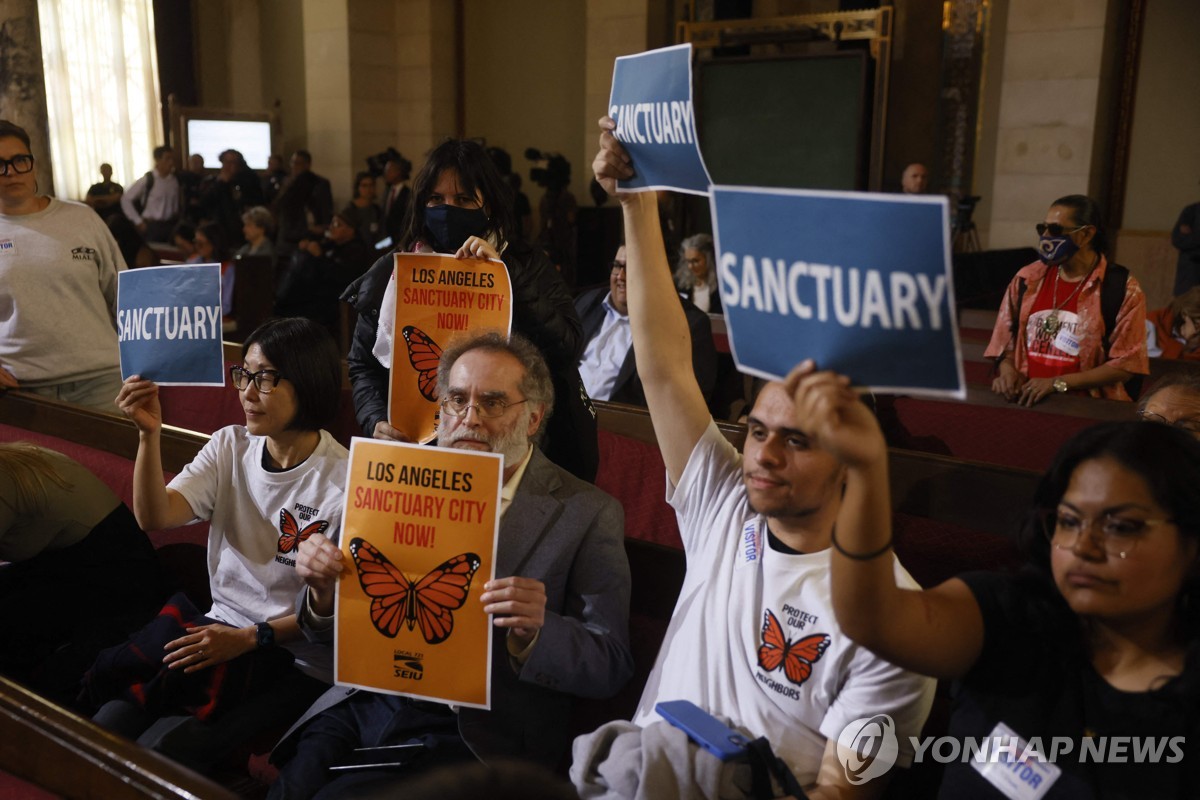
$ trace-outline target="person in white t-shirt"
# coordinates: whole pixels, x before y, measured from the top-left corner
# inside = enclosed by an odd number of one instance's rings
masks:
[[[704,765],[705,753],[684,756],[663,734],[666,724],[654,708],[659,701],[687,700],[753,737],[765,737],[808,797],[877,797],[887,781],[879,779],[855,785],[838,760],[838,736],[849,723],[884,714],[893,718],[900,747],[897,762],[904,767],[913,756],[908,737],[918,737],[932,701],[934,681],[897,668],[850,640],[838,626],[830,601],[830,549],[834,524],[854,510],[841,502],[856,476],[833,453],[822,450],[800,427],[812,410],[797,406],[781,382],[768,383],[751,409],[743,455],[728,443],[711,418],[690,366],[686,321],[675,305],[654,302],[672,290],[653,194],[620,193],[625,222],[629,311],[639,371],[668,478],[668,499],[678,514],[688,570],[669,628],[632,723],[614,723],[576,741],[571,776],[584,797],[601,796],[619,786],[618,794],[672,785],[685,794],[717,795],[716,774]],[[602,120],[601,150],[593,164],[598,182],[614,194],[616,180],[633,176],[627,155],[612,134],[612,120]],[[909,589],[917,586],[889,552],[894,580]],[[749,795],[751,788],[734,777],[736,787]]]
[[[169,485],[163,486],[160,438],[162,423],[157,384],[134,375],[126,380],[116,400],[119,407],[138,426],[139,444],[134,473],[134,513],[144,530],[172,529],[198,519],[210,519],[208,562],[213,606],[186,635],[165,644],[164,668],[190,674],[278,646],[289,650],[295,661],[264,691],[213,720],[201,721],[183,711],[160,718],[128,700],[111,700],[94,716],[97,722],[204,772],[259,732],[291,724],[331,682],[331,652],[327,646],[310,643],[302,636],[293,612],[295,596],[304,583],[294,569],[299,543],[318,532],[335,537],[340,529],[348,454],[323,428],[334,419],[341,392],[341,366],[336,344],[323,327],[307,319],[287,318],[265,322],[243,344],[243,365],[230,367],[230,376],[246,415],[246,424],[219,429],[192,462]]]

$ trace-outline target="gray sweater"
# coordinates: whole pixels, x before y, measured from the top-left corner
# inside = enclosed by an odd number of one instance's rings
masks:
[[[116,325],[117,273],[127,268],[115,240],[99,216],[84,204],[51,198],[48,207],[37,213],[13,216],[0,214],[0,368],[8,369],[23,386],[36,387],[92,378],[118,367],[119,359]]]

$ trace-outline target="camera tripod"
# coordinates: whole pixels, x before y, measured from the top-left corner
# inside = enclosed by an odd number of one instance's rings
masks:
[[[952,247],[952,252],[959,253],[970,253],[979,252],[981,248],[976,226],[973,221],[968,219],[962,224],[956,223],[953,230]]]

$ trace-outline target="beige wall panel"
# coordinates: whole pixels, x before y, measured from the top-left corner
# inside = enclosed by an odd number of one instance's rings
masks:
[[[1003,79],[1008,80],[1052,80],[1076,78],[1098,78],[1100,74],[1103,40],[1103,28],[1097,27],[1081,29],[1058,29],[1031,31],[1011,34],[1007,43]]]

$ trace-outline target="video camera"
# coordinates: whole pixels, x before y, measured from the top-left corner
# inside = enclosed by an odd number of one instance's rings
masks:
[[[955,205],[956,211],[953,227],[958,230],[965,230],[973,227],[972,215],[977,204],[981,199],[981,196],[964,196],[958,198]]]
[[[366,157],[368,169],[372,176],[379,177],[383,175],[387,163],[394,160],[400,163],[403,179],[407,178],[411,173],[412,163],[403,157],[401,153],[393,147],[388,147],[385,151]]]
[[[530,147],[525,150],[525,156],[528,160],[536,162],[546,162],[546,166],[532,168],[530,172],[531,179],[538,185],[546,189],[563,189],[570,183],[570,164],[562,155],[553,153],[544,153],[535,148]]]

